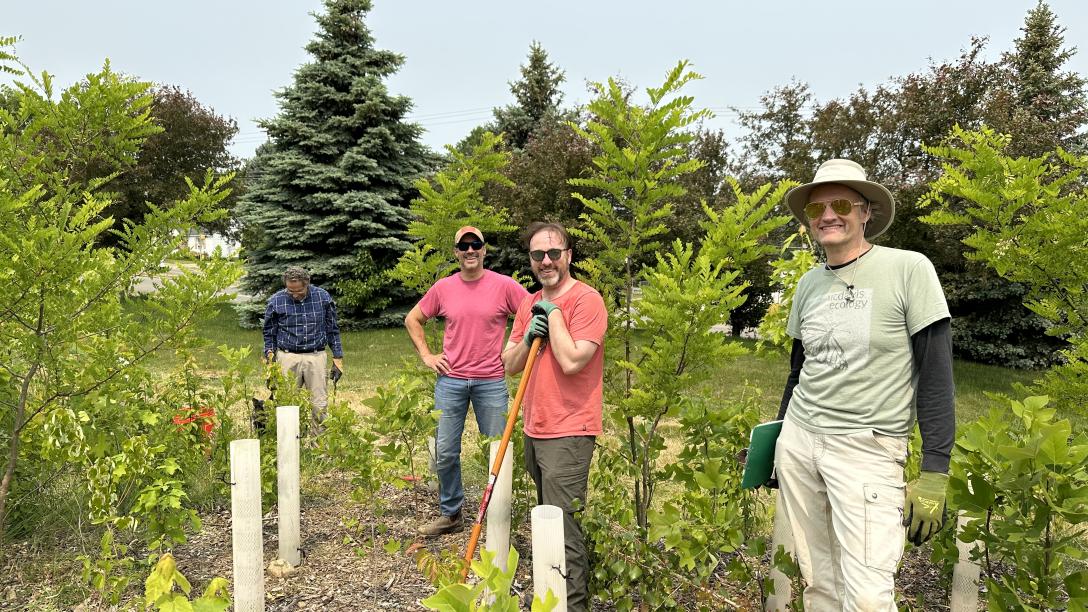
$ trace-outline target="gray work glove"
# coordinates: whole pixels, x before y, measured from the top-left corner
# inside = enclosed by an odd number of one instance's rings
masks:
[[[542,314],[535,314],[531,319],[528,325],[523,339],[526,345],[531,347],[532,343],[535,338],[541,338],[546,339],[548,335],[548,319],[546,315]]]

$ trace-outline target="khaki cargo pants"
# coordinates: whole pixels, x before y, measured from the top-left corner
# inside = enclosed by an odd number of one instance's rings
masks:
[[[894,573],[903,554],[905,532],[902,524],[905,490],[903,470],[908,450],[907,438],[881,435],[871,430],[848,434],[817,434],[800,427],[787,418],[777,441],[775,463],[780,486],[779,501],[793,531],[797,558],[807,586],[804,593],[804,607],[809,612],[840,611],[894,611]]]
[[[295,379],[300,387],[304,387],[311,393],[311,422],[310,429],[311,435],[316,435],[322,432],[321,424],[327,416],[327,400],[326,379],[327,355],[325,351],[320,351],[312,353],[293,353],[282,351],[277,351],[277,359],[282,371],[286,377]]]

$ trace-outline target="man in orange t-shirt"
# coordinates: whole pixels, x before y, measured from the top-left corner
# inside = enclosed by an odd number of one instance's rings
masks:
[[[557,506],[564,510],[564,528],[567,571],[567,604],[570,611],[588,610],[588,571],[584,537],[574,514],[575,499],[582,508],[585,504],[589,469],[596,437],[602,430],[603,345],[608,316],[602,297],[596,290],[570,276],[571,250],[569,236],[563,226],[555,223],[533,223],[526,232],[532,271],[542,285],[542,290],[526,298],[518,308],[510,336],[502,355],[506,374],[523,371],[534,337],[544,338],[543,348],[533,367],[523,400],[526,468],[536,483],[539,503]]]

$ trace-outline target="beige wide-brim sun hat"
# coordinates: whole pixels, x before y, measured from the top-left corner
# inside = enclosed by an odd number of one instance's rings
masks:
[[[791,189],[786,196],[786,203],[790,211],[804,226],[808,227],[809,221],[805,215],[804,208],[808,204],[811,191],[820,184],[835,183],[844,185],[858,192],[871,203],[871,216],[865,227],[864,235],[867,240],[871,240],[883,234],[892,224],[895,214],[895,201],[890,191],[881,184],[866,180],[867,175],[863,167],[849,159],[832,159],[824,162],[818,168],[812,182]]]

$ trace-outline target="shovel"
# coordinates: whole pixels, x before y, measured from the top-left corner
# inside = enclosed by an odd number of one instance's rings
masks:
[[[476,519],[473,526],[464,557],[465,562],[461,574],[461,582],[465,581],[478,544],[485,515],[517,418],[520,407],[532,369],[542,342],[542,338],[538,337],[533,340],[522,376],[513,403],[509,412],[502,438],[496,452],[495,457],[482,498],[481,505]]]

